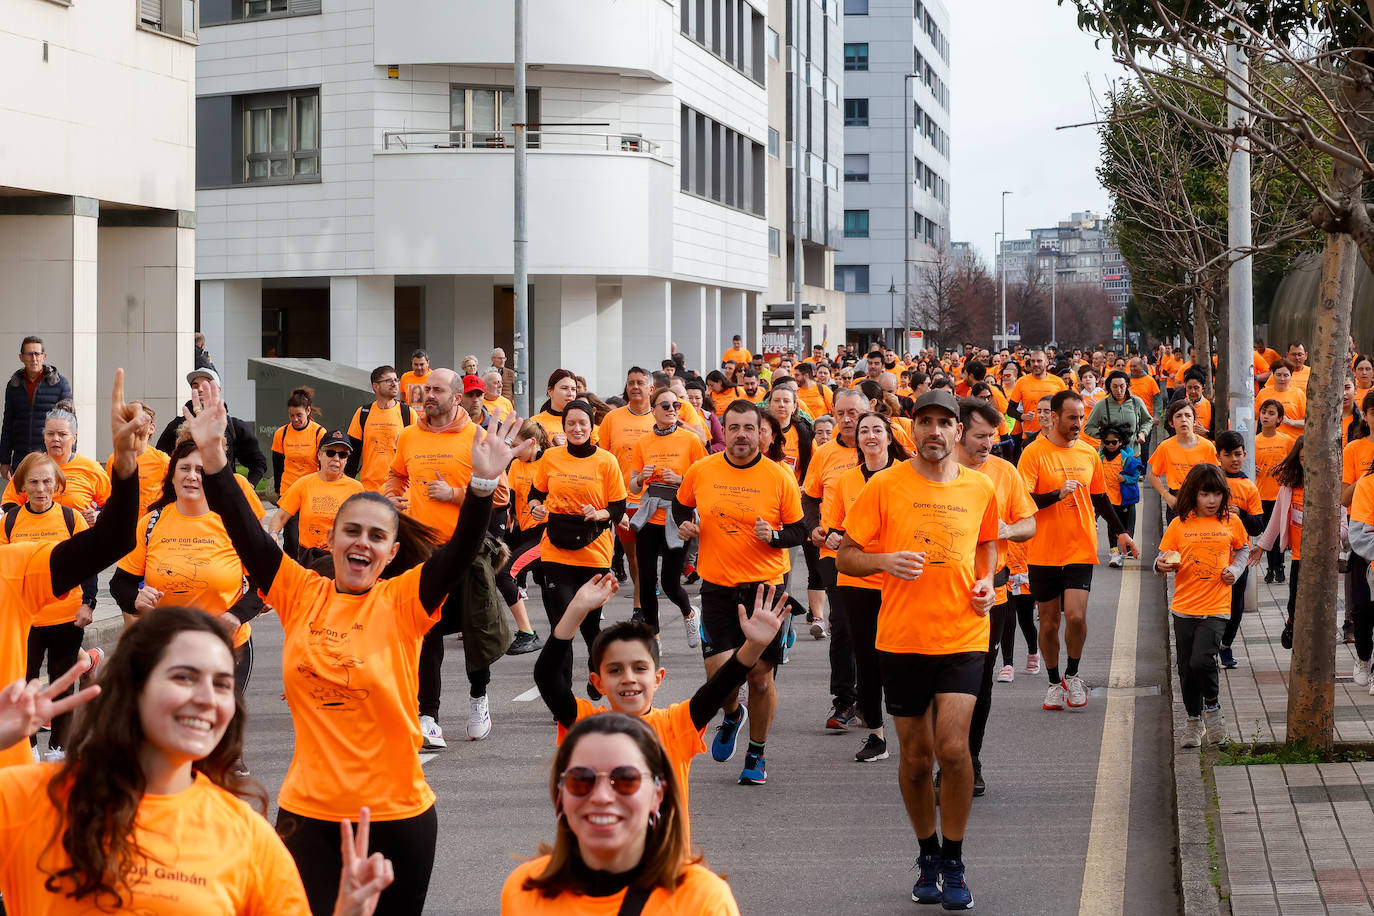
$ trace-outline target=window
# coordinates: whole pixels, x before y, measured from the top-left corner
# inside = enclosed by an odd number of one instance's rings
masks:
[[[173,37],[195,39],[198,31],[198,14],[199,0],[138,0],[138,26],[146,30],[156,31]]]
[[[264,16],[271,13],[286,12],[288,8],[288,0],[246,0],[245,4],[244,17]]]
[[[320,172],[319,89],[311,89],[286,93],[269,93],[244,97],[242,101],[244,149],[242,180],[246,182],[275,182],[318,179]]]
[[[844,238],[869,238],[869,210],[844,210]]]
[[[844,0],[844,13],[847,15],[868,15],[869,9],[869,4],[868,0]]]
[[[764,215],[765,147],[699,113],[683,105],[680,116],[680,190],[759,216]]]
[[[775,60],[780,60],[780,37],[777,31],[769,27],[767,30],[767,52],[769,57]]]
[[[779,229],[770,227],[768,231],[768,252],[770,257],[781,257],[781,234]]]
[[[768,154],[776,159],[779,155],[780,136],[778,131],[773,128],[769,128],[768,133]]]
[[[869,265],[836,265],[834,269],[834,289],[848,293],[869,293]]]
[[[844,43],[844,71],[868,71],[869,45],[865,43]]]
[[[515,143],[512,126],[516,109],[512,89],[503,87],[478,87],[450,86],[450,119],[451,141],[454,146],[469,148],[504,148]],[[529,122],[538,123],[538,90],[527,90],[527,108]],[[530,138],[530,147],[538,147],[537,135]]]
[[[845,153],[844,158],[844,181],[849,182],[869,182],[869,154],[853,154]]]
[[[744,0],[679,0],[680,16],[680,32],[757,83],[763,84],[765,52],[777,59],[779,51],[777,33],[766,28],[764,17]]]
[[[856,99],[847,98],[844,102],[844,126],[868,126],[869,109],[869,102],[868,98]]]

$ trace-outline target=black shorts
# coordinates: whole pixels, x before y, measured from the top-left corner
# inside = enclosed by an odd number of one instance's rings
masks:
[[[722,586],[703,580],[700,593],[701,605],[701,645],[704,658],[742,648],[746,640],[739,624],[738,605],[743,604],[748,616],[752,616],[759,583],[749,583],[738,586]],[[783,635],[780,628],[778,635],[761,654],[760,659],[776,668],[781,662],[783,653],[781,641]]]
[[[887,712],[894,717],[917,717],[925,714],[937,694],[957,693],[978,697],[980,690],[987,652],[965,652],[946,655],[932,655],[912,653],[894,653],[879,650],[877,654]]]
[[[1093,571],[1093,564],[1071,564],[1063,566],[1045,566],[1029,565],[1028,570],[1030,594],[1035,601],[1040,602],[1052,601],[1058,598],[1067,590],[1072,589],[1090,591]]]

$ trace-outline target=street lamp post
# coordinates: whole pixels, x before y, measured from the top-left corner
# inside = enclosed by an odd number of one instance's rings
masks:
[[[896,292],[895,283],[895,278],[890,278],[890,286],[889,290],[890,304],[890,326],[894,339],[896,334],[895,315],[895,296]]]
[[[1009,347],[1010,343],[1007,328],[1006,303],[1006,270],[1005,245],[1006,238],[1005,225],[1005,197],[1012,192],[1004,189],[1001,193],[1002,225],[1001,236],[999,251],[999,259],[1001,263],[1001,322],[1003,346]]]
[[[904,155],[904,229],[902,258],[904,275],[904,306],[903,327],[904,339],[898,347],[893,347],[900,353],[905,349],[907,316],[910,300],[910,244],[913,233],[911,225],[912,216],[911,195],[912,178],[911,173],[912,158],[911,145],[911,130],[908,117],[912,109],[913,102],[911,97],[909,80],[921,78],[919,74],[907,73],[904,77],[902,101],[903,109]]]

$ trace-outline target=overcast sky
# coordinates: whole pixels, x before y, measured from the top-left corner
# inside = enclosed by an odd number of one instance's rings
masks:
[[[1091,93],[1084,77],[1087,73],[1098,98],[1124,71],[1112,62],[1107,47],[1095,48],[1092,35],[1077,30],[1075,7],[1050,0],[946,0],[952,17],[951,241],[970,241],[991,265],[995,233],[1001,229],[1001,190],[1012,190],[1006,201],[1007,238],[1026,238],[1029,228],[1054,225],[1074,211],[1094,210],[1105,215],[1109,198],[1096,179],[1098,148],[1095,129],[1054,130],[1057,126],[1094,120]]]

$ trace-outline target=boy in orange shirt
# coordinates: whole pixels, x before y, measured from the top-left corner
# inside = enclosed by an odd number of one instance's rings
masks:
[[[1225,476],[1229,489],[1229,506],[1231,514],[1240,520],[1246,532],[1253,537],[1262,532],[1265,524],[1265,515],[1259,489],[1244,473],[1243,467],[1246,451],[1244,436],[1233,430],[1224,430],[1217,435],[1218,462]],[[1228,669],[1238,667],[1231,648],[1243,617],[1248,570],[1248,565],[1232,587],[1230,615],[1221,641],[1220,658],[1222,666]]]

